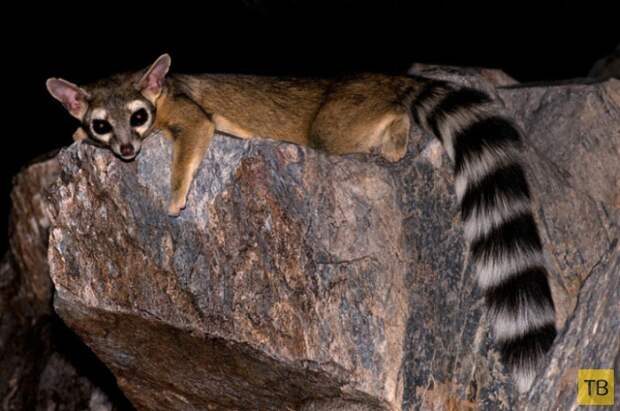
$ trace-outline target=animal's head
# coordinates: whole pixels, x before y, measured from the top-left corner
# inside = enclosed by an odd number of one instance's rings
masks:
[[[149,134],[153,126],[156,112],[156,103],[163,90],[165,77],[169,69],[171,62],[169,55],[163,54],[147,70],[136,74],[119,75],[98,82],[90,86],[80,87],[63,79],[51,78],[46,81],[47,89],[54,98],[61,102],[71,115],[81,121],[82,125],[74,135],[74,140],[85,140],[100,146],[107,147],[123,160],[132,160],[139,153],[143,139]]]

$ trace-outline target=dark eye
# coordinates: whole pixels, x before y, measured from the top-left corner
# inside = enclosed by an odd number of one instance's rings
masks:
[[[146,123],[147,119],[148,119],[148,115],[147,111],[143,108],[141,108],[133,113],[130,118],[130,125],[133,127],[138,127]]]
[[[95,133],[99,135],[104,135],[109,133],[113,130],[109,122],[105,120],[97,119],[92,121],[92,128]]]

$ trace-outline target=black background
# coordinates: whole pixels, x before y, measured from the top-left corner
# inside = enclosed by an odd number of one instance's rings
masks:
[[[59,9],[55,6],[24,3],[5,10],[2,29],[3,101],[3,145],[1,151],[0,232],[6,232],[7,227],[11,178],[30,159],[71,142],[76,123],[47,93],[44,84],[47,77],[58,76],[79,84],[119,71],[138,70],[148,65],[163,52],[171,53],[175,72],[232,72],[282,75],[286,74],[315,76],[339,74],[358,71],[403,72],[414,62],[501,68],[520,81],[550,81],[585,76],[595,60],[610,53],[620,40],[617,11],[579,2],[579,9],[563,2],[555,10],[545,11],[519,3],[500,2],[475,9],[439,1],[431,3],[379,1],[375,2],[343,1],[237,1],[228,0],[189,3],[171,2],[120,3],[96,2]],[[0,250],[6,246],[5,236],[0,234]]]

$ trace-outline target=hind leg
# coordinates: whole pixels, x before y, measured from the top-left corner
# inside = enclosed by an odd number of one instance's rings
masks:
[[[340,112],[319,113],[317,119],[313,125],[311,135],[315,147],[333,154],[343,154],[362,153],[366,154],[377,153],[387,160],[393,162],[398,161],[403,158],[406,153],[410,127],[410,120],[408,115],[393,110],[371,113],[367,111],[347,110],[343,107],[338,107]]]
[[[402,93],[399,84],[376,80],[371,76],[339,84],[322,104],[313,122],[310,132],[310,145],[333,154],[377,153],[389,161],[397,161],[405,156],[411,123],[409,114],[400,100]]]
[[[389,161],[394,162],[398,161],[405,156],[407,149],[407,144],[410,132],[410,120],[408,116],[400,116],[395,119],[386,127],[380,140],[379,152],[383,158]]]

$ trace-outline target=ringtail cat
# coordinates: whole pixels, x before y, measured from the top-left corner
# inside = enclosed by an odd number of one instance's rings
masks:
[[[455,188],[469,250],[503,360],[512,371],[519,391],[527,391],[556,335],[554,307],[543,256],[542,244],[532,211],[531,194],[520,156],[522,140],[518,128],[498,111],[492,97],[480,91],[422,77],[366,74],[333,80],[315,80],[275,78],[241,75],[167,75],[172,61],[168,55],[162,55],[145,71],[117,75],[82,88],[61,79],[52,78],[47,81],[48,91],[82,124],[73,138],[107,147],[123,160],[132,160],[140,151],[142,140],[157,129],[173,141],[170,215],[177,216],[185,206],[190,184],[216,130],[246,139],[266,137],[312,147],[333,154],[377,152],[389,161],[398,161],[404,157],[412,121],[433,133],[440,141],[454,164]]]

